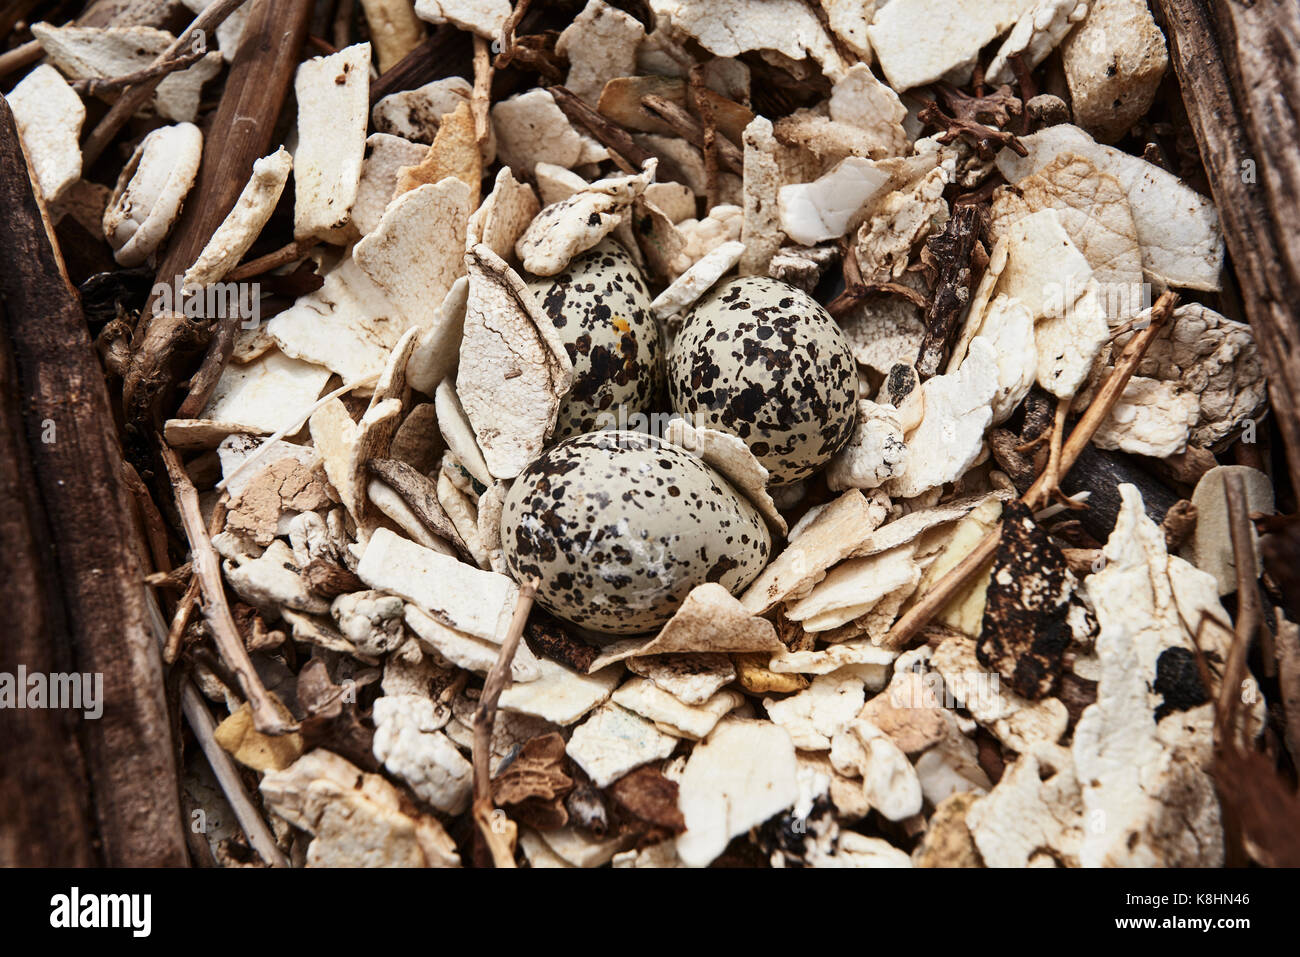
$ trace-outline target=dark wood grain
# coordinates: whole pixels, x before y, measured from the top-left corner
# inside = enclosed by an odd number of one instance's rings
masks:
[[[9,105],[0,97],[0,283],[3,307],[0,433],[0,487],[4,491],[3,552],[0,567],[7,603],[0,670],[95,673],[103,675],[103,714],[97,719],[84,719],[82,709],[0,714],[0,795],[0,864],[101,863],[120,866],[172,866],[187,863],[177,776],[158,645],[147,625],[141,543],[122,469],[122,457],[106,387],[76,294],[67,278],[49,222],[36,199]]]

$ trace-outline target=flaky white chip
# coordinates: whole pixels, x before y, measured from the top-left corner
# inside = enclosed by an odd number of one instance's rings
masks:
[[[294,82],[298,108],[298,143],[294,158],[295,199],[294,216],[294,235],[297,240],[337,238],[337,233],[349,224],[356,201],[364,156],[369,112],[371,44],[359,43],[333,54],[309,60],[299,65]]]
[[[504,638],[517,601],[518,588],[508,577],[477,568],[418,545],[384,528],[378,528],[372,535],[357,567],[357,574],[369,587],[397,595],[456,630],[499,644]]]
[[[741,704],[744,699],[740,692],[731,690],[720,690],[698,705],[688,704],[681,701],[669,692],[644,678],[632,678],[613,693],[611,701],[653,722],[660,730],[678,737],[697,740],[706,736],[723,716]]]
[[[501,162],[524,175],[531,172],[535,164],[543,162],[570,169],[576,166],[603,161],[608,158],[608,151],[593,140],[575,130],[548,90],[534,89],[498,102],[492,107],[491,116],[497,137],[498,154]]]
[[[985,431],[992,421],[992,404],[997,392],[999,377],[997,354],[987,341],[976,338],[971,344],[968,355],[956,374],[931,377],[922,384],[924,414],[920,424],[907,438],[908,453],[906,470],[886,486],[892,497],[911,498],[963,476],[979,455]]]
[[[597,244],[623,221],[633,202],[655,178],[655,161],[651,160],[643,173],[606,178],[592,183],[566,199],[545,208],[533,219],[516,244],[515,249],[525,269],[534,275],[551,276],[560,273],[573,257]]]
[[[6,101],[13,112],[15,123],[42,194],[46,202],[53,202],[80,179],[82,168],[81,150],[78,140],[85,117],[85,108],[81,99],[52,65],[42,63],[34,69],[7,94]]]
[[[1034,5],[1035,0],[991,0],[987,3],[969,4],[953,0],[894,0],[878,11],[867,32],[872,47],[891,86],[900,92],[944,78],[965,82],[981,50]]]
[[[122,171],[103,218],[104,235],[113,248],[116,261],[121,265],[130,267],[143,264],[163,241],[180,214],[183,202],[194,182],[201,159],[203,138],[198,128],[189,122],[156,129],[143,139]]]
[[[1092,0],[1086,18],[1068,37],[1062,47],[1062,63],[1070,92],[1073,114],[1080,126],[1094,133],[1102,142],[1113,142],[1125,134],[1150,108],[1169,64],[1165,40],[1145,0]]]
[[[404,607],[404,621],[421,642],[433,649],[442,658],[460,668],[480,674],[488,674],[500,656],[500,642],[476,636],[452,628],[412,603]],[[516,682],[530,682],[541,678],[541,668],[536,658],[522,642],[511,662],[511,679]]]
[[[803,598],[786,604],[785,616],[793,620],[802,622],[807,631],[827,630],[866,613],[878,600],[907,584],[914,584],[921,574],[913,556],[914,549],[909,543],[869,557],[846,560],[838,564]]]
[[[390,203],[376,227],[354,246],[353,255],[356,264],[377,285],[384,290],[389,301],[399,309],[407,324],[427,328],[437,319],[443,300],[456,280],[465,273],[464,253],[467,224],[470,214],[470,189],[456,177],[448,177],[436,184],[426,184],[401,194]]]
[[[1135,375],[1131,377],[1116,404],[1093,436],[1093,443],[1104,449],[1118,449],[1130,453],[1162,458],[1179,453],[1185,449],[1191,427],[1195,424],[1199,413],[1199,404],[1195,394],[1184,391],[1176,384]]]
[[[997,167],[1013,185],[1042,168],[1065,151],[1086,157],[1097,169],[1114,177],[1126,191],[1142,251],[1143,268],[1150,280],[1172,286],[1203,290],[1219,290],[1225,249],[1218,214],[1212,201],[1191,189],[1171,173],[1127,153],[1096,143],[1085,131],[1066,123],[1044,129],[1021,140],[1029,155],[1021,157],[1007,148],[997,155]]]
[[[745,249],[744,244],[738,241],[729,241],[723,243],[703,256],[679,276],[651,302],[651,311],[662,320],[671,316],[683,314],[711,288],[719,279],[739,262]]]
[[[1022,15],[1003,42],[986,71],[987,81],[998,85],[1012,82],[1016,77],[1010,62],[1012,57],[1020,56],[1025,69],[1030,70],[1038,66],[1088,13],[1090,0],[1040,0]]]
[[[850,488],[875,489],[906,469],[907,449],[899,413],[895,407],[861,399],[857,403],[854,431],[848,442],[829,463],[826,473],[828,486],[835,492]]]
[[[432,144],[443,115],[454,112],[460,104],[469,101],[473,86],[464,77],[454,76],[432,81],[415,89],[398,91],[383,97],[377,101],[371,111],[374,129],[381,133],[394,135],[417,143]]]
[[[676,839],[677,852],[683,863],[691,867],[706,867],[723,852],[731,839],[795,803],[799,796],[798,773],[794,746],[787,732],[773,723],[732,719],[722,721],[709,737],[693,749],[679,783],[678,805],[686,822],[686,831]]]
[[[468,295],[468,276],[462,276],[453,283],[435,313],[432,322],[420,331],[407,371],[409,384],[418,391],[431,396],[436,394],[441,383],[454,373],[459,359],[459,346],[463,333],[463,327]]]
[[[493,479],[455,388],[450,380],[444,379],[436,390],[435,403],[439,428],[449,449],[461,466],[476,480],[485,485],[490,484]]]
[[[884,191],[890,182],[890,175],[865,158],[855,156],[844,159],[831,170],[813,182],[782,186],[778,193],[778,205],[782,230],[793,242],[808,245],[840,238],[854,225],[864,206]]]
[[[199,418],[216,422],[236,424],[248,430],[270,434],[291,427],[304,416],[318,398],[330,376],[330,370],[320,365],[291,358],[276,349],[245,365],[230,364],[224,371]]]
[[[991,792],[975,801],[967,812],[966,823],[986,865],[992,867],[1078,866],[1078,854],[1086,824],[1081,794],[1069,750],[1052,744],[1039,742],[1009,766]]]
[[[448,23],[490,40],[495,39],[499,36],[511,11],[510,0],[415,0],[415,13],[421,19],[434,24]]]
[[[170,47],[177,37],[166,31],[150,26],[98,27],[71,25],[55,27],[47,23],[33,23],[30,31],[55,66],[65,75],[74,79],[113,78],[145,69]],[[167,74],[157,86],[151,102],[161,118],[174,122],[192,122],[196,119],[203,85],[221,70],[222,55],[212,50],[188,68]]]
[[[748,611],[757,615],[765,614],[779,602],[803,597],[816,583],[824,578],[829,568],[850,555],[866,541],[883,519],[858,490],[850,490],[826,507],[781,554],[776,557],[741,596],[741,602]]]
[[[482,242],[503,259],[511,254],[519,238],[541,208],[536,195],[532,187],[515,179],[509,167],[503,166],[498,173],[491,192],[476,211],[470,216],[466,239],[467,249]]]
[[[995,193],[990,228],[995,240],[1006,234],[1014,222],[1030,214],[1049,208],[1056,210],[1062,228],[1087,261],[1102,288],[1108,320],[1114,326],[1138,313],[1144,307],[1142,253],[1126,191],[1115,177],[1102,172],[1085,157],[1065,151],[1011,188],[1001,188]]]
[[[366,155],[362,165],[361,176],[349,227],[359,236],[365,236],[377,226],[396,189],[399,170],[405,167],[417,165],[428,152],[425,146],[391,134],[380,132],[369,135],[366,141]]]
[[[570,758],[583,769],[597,788],[604,788],[630,771],[647,763],[667,757],[675,748],[679,739],[661,731],[651,722],[616,704],[607,703],[599,708],[584,722],[575,728],[565,749]]]
[[[828,104],[830,117],[833,121],[852,125],[872,135],[876,144],[871,153],[878,156],[900,156],[908,152],[909,142],[902,123],[908,112],[895,91],[879,80],[864,62],[853,65],[840,80],[834,84]]]
[[[456,389],[493,478],[513,478],[538,456],[553,429],[560,401],[572,384],[573,366],[549,318],[539,308],[536,299],[515,272],[485,245],[480,244],[465,255],[470,281]]]
[[[622,666],[617,665],[586,674],[579,673],[548,658],[539,658],[540,675],[537,680],[507,688],[502,692],[499,703],[502,710],[539,717],[562,726],[573,724],[609,698],[623,671]]]
[[[780,700],[764,698],[764,707],[772,721],[786,730],[797,748],[804,751],[830,751],[832,737],[843,729],[856,715],[861,708],[865,699],[863,680],[849,668],[831,673],[819,674],[805,690]]]
[[[645,35],[644,26],[635,18],[601,0],[590,0],[582,11],[561,33],[555,47],[556,53],[569,59],[569,69],[565,87],[594,107],[597,103],[607,81],[619,77],[628,76],[636,73],[636,50]]]
[[[743,133],[743,214],[741,238],[746,250],[740,261],[741,275],[766,275],[770,260],[783,243],[778,202],[778,195],[782,180],[777,154],[779,147],[774,135],[771,120],[757,115]]]
[[[625,658],[667,654],[704,652],[719,653],[773,652],[783,648],[771,622],[752,614],[719,584],[707,583],[695,587],[656,637],[627,639],[606,644],[588,670],[594,671]]]
[[[287,355],[321,364],[337,373],[349,384],[366,380],[382,372],[392,348],[409,324],[402,312],[389,300],[386,292],[371,280],[351,256],[346,256],[325,273],[323,287],[299,297],[291,307],[273,317],[267,327],[268,332]]]
[[[814,12],[800,0],[766,0],[758,6],[739,0],[652,0],[651,7],[657,16],[670,19],[674,30],[683,32],[694,38],[707,50],[719,57],[733,57],[752,50],[776,51],[796,61],[811,56],[822,67],[822,72],[833,80],[843,75],[846,65]]]
[[[282,146],[275,153],[254,162],[251,176],[231,211],[212,235],[194,263],[186,272],[182,280],[183,286],[202,286],[219,281],[236,266],[257,238],[276,207],[287,181],[292,165],[292,157]]]

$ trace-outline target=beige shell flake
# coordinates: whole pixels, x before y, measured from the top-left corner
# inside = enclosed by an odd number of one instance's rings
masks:
[[[81,148],[78,141],[86,112],[81,99],[52,65],[42,64],[34,69],[7,94],[6,98],[43,198],[49,203],[56,200],[80,179],[82,168]]]
[[[219,281],[236,265],[258,237],[273,212],[287,182],[292,165],[292,156],[282,147],[274,153],[254,161],[250,178],[231,211],[212,235],[194,263],[185,273],[182,282],[185,287],[202,286]]]
[[[34,23],[30,30],[56,68],[72,79],[115,78],[147,68],[175,42],[176,37],[167,31],[144,25],[117,27],[97,27],[70,25],[55,27],[45,23]],[[221,70],[222,55],[212,50],[188,68],[166,75],[155,89],[152,103],[159,116],[168,121],[186,123],[196,119],[203,85]]]
[[[203,138],[198,128],[189,122],[156,129],[143,139],[122,171],[103,218],[104,235],[114,250],[115,258],[120,265],[128,267],[142,265],[164,240],[180,214],[183,201],[193,184],[201,161]]]
[[[539,455],[554,426],[560,400],[570,389],[574,368],[552,324],[516,273],[482,243],[465,255],[470,281],[456,389],[493,478],[514,478]]]
[[[365,151],[369,104],[371,44],[359,43],[333,54],[308,60],[299,66],[294,82],[298,106],[298,144],[294,158],[295,199],[294,216],[294,239],[334,239],[349,224],[356,201]]]

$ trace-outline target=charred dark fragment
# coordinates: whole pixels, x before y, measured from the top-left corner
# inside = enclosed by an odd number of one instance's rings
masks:
[[[978,661],[995,670],[1022,696],[1035,701],[1050,693],[1062,670],[1063,656],[1071,636],[1067,623],[1069,588],[1065,557],[1033,519],[1028,507],[1018,501],[1005,505],[1000,539],[996,553],[977,650]]]
[[[1154,691],[1163,696],[1163,702],[1154,710],[1157,722],[1173,712],[1185,711],[1205,703],[1209,698],[1204,686],[1194,652],[1183,647],[1170,647],[1160,654],[1156,663],[1156,678],[1152,686]]]

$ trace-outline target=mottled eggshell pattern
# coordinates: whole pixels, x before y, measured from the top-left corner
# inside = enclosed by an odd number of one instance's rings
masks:
[[[522,473],[505,496],[501,525],[504,557],[516,580],[539,579],[538,601],[561,618],[594,631],[615,635],[636,634],[656,629],[669,619],[694,586],[715,581],[735,594],[753,580],[767,563],[772,543],[763,517],[727,481],[688,451],[642,432],[606,430],[571,438],[550,449]]]
[[[832,317],[814,299],[795,287],[771,278],[750,276],[722,284],[688,313],[668,361],[668,383],[673,409],[694,423],[738,435],[770,472],[772,485],[784,485],[802,479],[830,460],[851,436],[855,421],[857,371],[849,343]]]
[[[608,426],[650,408],[662,377],[664,352],[660,328],[649,308],[651,299],[643,277],[622,246],[610,238],[575,259],[557,276],[529,281],[528,286],[555,327],[575,368],[574,384],[560,406],[553,437],[557,440]],[[620,418],[620,405],[627,411]]]

